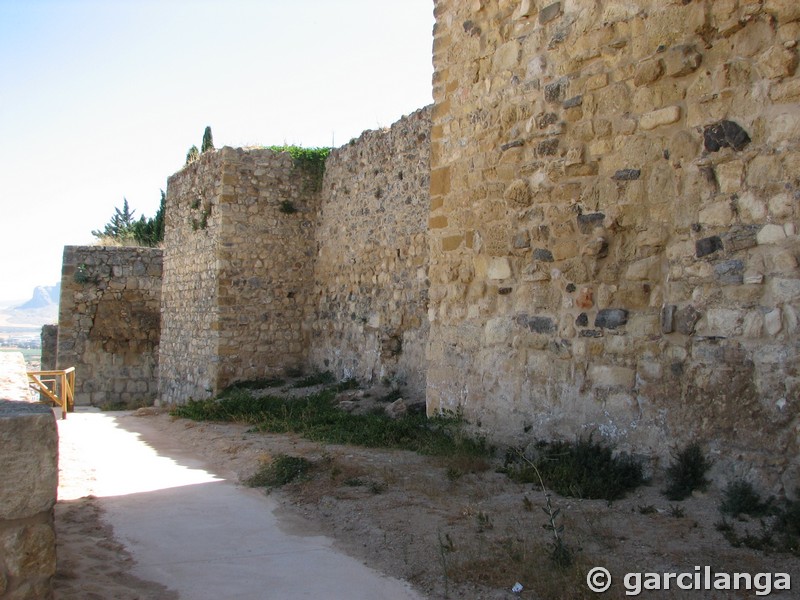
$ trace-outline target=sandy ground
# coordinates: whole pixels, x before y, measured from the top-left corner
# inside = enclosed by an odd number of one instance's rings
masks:
[[[788,573],[796,590],[800,588],[800,561],[795,557],[732,547],[714,526],[719,520],[719,492],[714,490],[679,503],[671,503],[662,496],[658,480],[610,506],[605,502],[552,497],[553,508],[558,508],[563,540],[575,552],[575,565],[564,569],[554,567],[548,556],[552,533],[547,528],[544,493],[530,485],[516,484],[495,470],[496,464],[457,464],[404,451],[382,451],[312,443],[296,436],[255,433],[238,424],[197,423],[175,418],[154,409],[143,409],[125,418],[125,428],[136,432],[138,421],[169,436],[174,444],[206,461],[219,476],[241,480],[250,476],[265,461],[278,454],[305,456],[316,464],[313,474],[307,480],[272,491],[288,518],[303,518],[310,529],[333,538],[338,547],[381,572],[409,581],[426,598],[503,599],[507,598],[564,599],[598,597],[587,588],[586,575],[596,565],[609,569],[614,583],[602,598],[626,598],[625,573],[695,573],[707,564],[713,572]],[[90,497],[60,501],[56,510],[59,551],[56,598],[114,598],[127,599],[174,598],[162,587],[131,576],[132,559],[105,523],[96,501]],[[756,592],[676,591],[673,582],[671,591],[642,592],[641,598],[754,598]],[[798,592],[773,592],[769,598],[798,598]],[[758,522],[738,524],[758,534]],[[517,582],[523,590],[511,592]],[[680,505],[682,516],[671,507]]]

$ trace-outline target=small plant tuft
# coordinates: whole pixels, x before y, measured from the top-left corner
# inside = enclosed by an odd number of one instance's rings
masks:
[[[281,454],[275,456],[272,461],[263,465],[258,472],[244,482],[250,487],[279,487],[306,476],[309,471],[312,467],[312,463],[308,460],[302,457],[295,457]]]
[[[479,511],[476,516],[477,523],[478,527],[478,532],[482,532],[493,529],[494,525],[491,518],[489,514],[482,511]]]
[[[294,214],[298,212],[298,210],[294,204],[291,200],[284,200],[280,203],[279,210],[280,212],[286,214]]]
[[[331,151],[331,148],[322,147],[314,148],[305,148],[297,146],[283,145],[285,146],[272,146],[266,147],[270,150],[280,153],[286,152],[292,157],[295,168],[301,169],[307,173],[310,179],[309,188],[311,192],[316,192],[321,189],[322,181],[324,174],[326,160]]]
[[[580,439],[573,443],[563,441],[549,442],[539,442],[536,449],[537,456],[533,459],[528,459],[521,450],[514,450],[507,456],[506,473],[514,480],[525,483],[537,483],[540,474],[546,486],[564,496],[587,498],[604,499],[610,502],[622,497],[629,491],[644,483],[643,469],[639,462],[628,456],[613,456],[612,447],[594,441],[590,435],[588,439]],[[519,458],[523,459],[520,465]]]
[[[706,472],[710,469],[712,463],[705,455],[701,445],[697,442],[691,442],[686,447],[673,453],[673,461],[666,471],[668,483],[664,493],[669,500],[680,501],[691,495],[694,490],[705,490],[709,483],[705,476]]]
[[[683,518],[685,515],[685,509],[678,505],[672,505],[672,503],[669,507],[668,513],[671,517],[676,518]]]
[[[768,515],[771,511],[772,507],[773,497],[765,502],[761,499],[760,495],[756,492],[752,484],[743,480],[737,480],[727,486],[723,492],[723,500],[720,506],[720,511],[724,514],[730,515],[736,517],[743,514],[755,517],[760,517]]]

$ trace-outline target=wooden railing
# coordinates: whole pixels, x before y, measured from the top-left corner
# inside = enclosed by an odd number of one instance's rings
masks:
[[[64,370],[32,371],[27,372],[29,384],[32,389],[62,408],[62,418],[66,419],[68,410],[74,409],[75,368],[71,367]]]

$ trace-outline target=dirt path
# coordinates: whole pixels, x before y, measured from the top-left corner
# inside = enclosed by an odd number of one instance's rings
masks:
[[[250,477],[259,465],[278,454],[305,456],[317,465],[310,478],[269,494],[279,516],[296,532],[329,536],[336,546],[374,569],[409,582],[426,598],[510,599],[518,598],[555,600],[598,597],[587,589],[586,575],[593,566],[605,566],[615,578],[613,587],[601,597],[615,599],[627,598],[621,577],[628,572],[693,572],[696,566],[710,565],[715,572],[790,573],[795,591],[771,593],[770,598],[795,598],[800,581],[800,562],[795,557],[732,547],[714,525],[720,521],[718,489],[678,503],[669,503],[660,492],[663,482],[658,481],[609,506],[606,502],[552,497],[553,505],[561,511],[563,538],[576,555],[573,567],[557,570],[549,559],[551,533],[546,529],[545,498],[539,489],[513,482],[487,465],[459,464],[401,451],[384,451],[312,443],[296,436],[253,433],[244,425],[191,422],[144,409],[135,415],[113,415],[124,429],[158,437],[165,442],[164,453],[179,452],[182,467],[191,468],[201,461],[213,473],[234,481]],[[60,502],[59,542],[63,552],[82,540],[84,550],[69,553],[83,564],[60,562],[57,598],[173,598],[165,588],[149,582],[127,552],[103,530],[105,501],[100,499]],[[673,590],[644,593],[639,597],[672,599],[753,598],[755,593]],[[74,593],[86,580],[104,589],[96,596]],[[758,535],[760,524],[755,520],[737,525]],[[77,477],[90,483],[98,477],[88,470]],[[518,581],[524,588],[519,594],[510,591]],[[140,505],[145,506],[149,497],[142,495]],[[210,522],[219,515],[207,515]]]
[[[185,598],[194,600],[316,598],[421,600],[405,583],[383,576],[332,547],[331,539],[299,531],[298,519],[276,518],[277,502],[259,491],[236,485],[206,470],[204,463],[188,453],[183,443],[165,430],[151,426],[152,421],[123,414],[93,413],[73,414],[60,424],[62,480],[58,519],[61,556],[57,590],[57,598],[82,597]]]

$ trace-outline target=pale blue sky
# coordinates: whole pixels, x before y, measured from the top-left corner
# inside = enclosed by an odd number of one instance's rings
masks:
[[[200,146],[205,125],[211,125],[216,147],[290,143],[305,146],[341,146],[364,130],[388,126],[401,117],[431,102],[433,0],[0,0],[0,258],[0,303],[27,299],[34,285],[53,285],[59,278],[63,245],[92,243],[91,229],[101,229],[125,196],[137,214],[154,215],[168,176],[182,167],[190,145]]]

